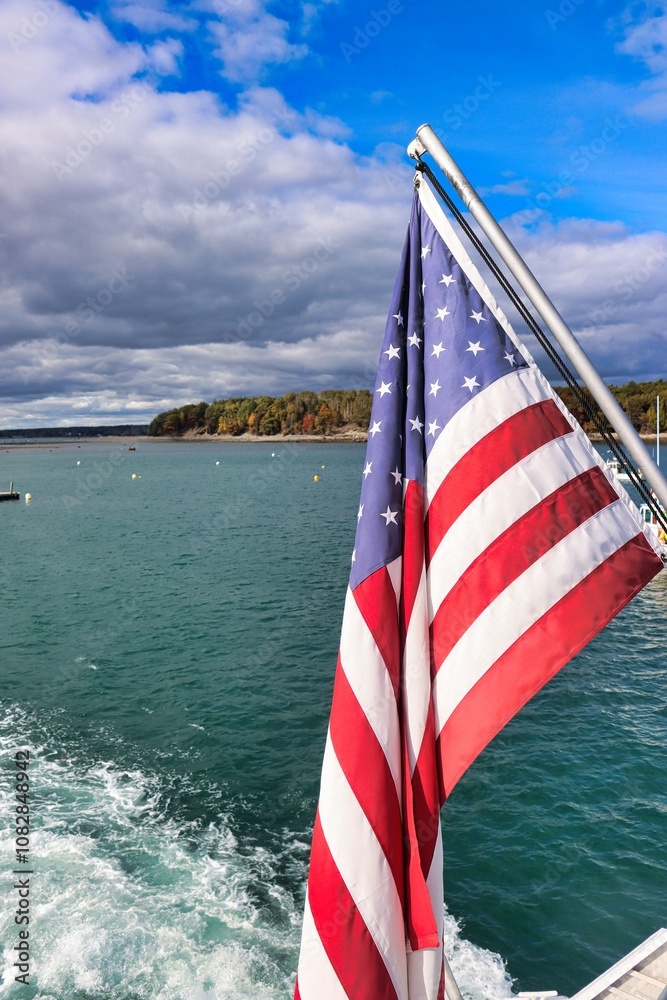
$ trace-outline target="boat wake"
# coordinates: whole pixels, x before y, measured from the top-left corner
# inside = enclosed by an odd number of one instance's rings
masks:
[[[5,774],[18,745],[30,747],[35,827],[30,838],[39,890],[30,928],[34,949],[32,966],[37,1000],[261,1000],[291,997],[298,955],[303,887],[307,873],[308,834],[286,831],[273,838],[271,848],[243,840],[235,831],[234,808],[209,825],[180,818],[174,810],[167,779],[145,767],[129,771],[108,760],[87,760],[82,746],[15,706],[0,720],[0,752]],[[466,1000],[503,1000],[513,994],[501,958],[467,942],[454,918],[446,916],[447,948]],[[13,995],[15,927],[6,913],[0,926],[2,997]],[[9,781],[0,783],[0,852],[7,871],[14,852]],[[210,785],[198,790],[210,799]]]

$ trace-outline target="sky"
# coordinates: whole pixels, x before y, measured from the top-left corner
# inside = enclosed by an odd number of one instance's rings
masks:
[[[423,0],[283,0],[110,0],[68,3],[57,0],[1,0],[0,19],[0,428],[146,422],[159,412],[186,402],[308,389],[371,387],[410,208],[413,172],[405,148],[424,121],[432,125],[488,203],[609,383],[667,375],[667,143],[667,10],[661,4],[584,0],[505,4],[484,0],[461,4]]]

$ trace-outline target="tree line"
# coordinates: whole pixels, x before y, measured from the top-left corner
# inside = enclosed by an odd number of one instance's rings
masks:
[[[366,431],[369,423],[373,396],[368,390],[325,390],[319,393],[308,391],[287,394],[281,397],[260,396],[252,397],[237,397],[206,403],[189,404],[158,414],[148,427],[148,435],[179,437],[189,431],[202,433],[238,436],[246,433],[259,436],[286,435],[330,435],[343,428]]]
[[[610,385],[609,387],[637,431],[641,434],[656,434],[656,398],[660,395],[661,432],[667,432],[667,381],[661,379],[656,381],[637,383],[632,381],[620,386]],[[578,402],[571,389],[557,387],[556,391],[570,411],[589,435],[596,435],[595,423],[588,418],[583,406]],[[588,390],[584,391],[594,411],[597,411],[597,406]]]
[[[278,396],[234,397],[209,403],[203,402],[184,405],[158,414],[149,425],[148,435],[178,437],[188,432],[237,436],[248,434],[263,436],[286,435],[331,435],[344,429],[366,431],[369,425],[373,394],[367,390],[326,390],[319,392],[305,391]],[[660,393],[663,427],[667,432],[667,380],[637,383],[632,381],[622,386],[609,386],[639,433],[654,434],[656,430],[656,398]],[[596,428],[570,389],[557,387],[556,391],[587,433],[595,434]]]

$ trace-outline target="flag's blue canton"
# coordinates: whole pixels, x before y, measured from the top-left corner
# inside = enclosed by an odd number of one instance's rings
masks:
[[[353,588],[373,572],[401,555],[402,546],[402,505],[404,480],[410,479],[423,484],[425,461],[446,424],[472,397],[516,367],[526,367],[527,363],[469,282],[422,207],[416,192],[381,352],[370,425],[350,583]]]

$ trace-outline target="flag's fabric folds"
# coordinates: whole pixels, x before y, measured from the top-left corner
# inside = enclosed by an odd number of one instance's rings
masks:
[[[423,179],[415,197],[379,364],[317,814],[315,823],[296,992],[296,1000],[439,1000],[444,996],[442,852],[439,811],[462,773],[506,722],[662,568],[659,544],[644,528],[638,513],[519,342]]]

